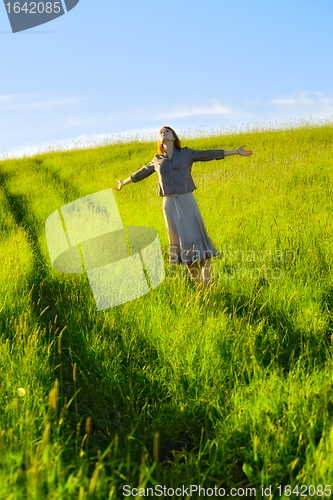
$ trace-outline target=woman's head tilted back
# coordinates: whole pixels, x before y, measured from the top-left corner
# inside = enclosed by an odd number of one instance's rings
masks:
[[[160,135],[162,130],[165,129],[171,131],[174,137],[174,148],[178,150],[182,149],[181,148],[181,144],[179,139],[177,135],[174,130],[170,127],[165,126],[161,128],[159,132],[158,145],[158,153],[163,154],[164,154],[164,147],[161,141],[161,139]]]

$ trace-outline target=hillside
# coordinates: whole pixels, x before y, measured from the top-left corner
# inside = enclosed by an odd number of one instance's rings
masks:
[[[211,238],[220,254],[212,263],[213,286],[200,292],[193,283],[184,280],[184,273],[168,267],[167,251],[168,245],[157,174],[114,193],[124,226],[149,226],[157,230],[164,256],[166,277],[161,285],[136,300],[102,311],[97,311],[86,274],[61,274],[52,269],[45,236],[45,220],[54,211],[77,198],[116,186],[116,179],[124,179],[151,160],[156,151],[156,143],[129,142],[79,151],[59,152],[0,162],[0,326],[1,330],[0,499],[63,499],[123,499],[123,486],[153,488],[156,483],[171,488],[196,486],[224,489],[227,496],[231,488],[255,488],[258,499],[263,485],[281,499],[285,485],[314,485],[318,497],[333,480],[332,310],[333,306],[332,198],[333,130],[331,126],[306,127],[276,131],[258,131],[182,141],[182,145],[197,149],[234,149],[244,144],[255,153],[250,158],[234,157],[193,164],[194,193]],[[303,493],[313,496],[313,490],[303,489]]]

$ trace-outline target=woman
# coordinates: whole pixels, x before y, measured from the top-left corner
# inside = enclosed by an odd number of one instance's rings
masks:
[[[172,128],[164,127],[159,131],[158,148],[158,153],[151,162],[134,173],[124,181],[118,180],[118,186],[112,189],[119,191],[127,184],[140,181],[157,171],[159,179],[159,195],[163,197],[163,209],[170,246],[169,251],[169,262],[175,264],[186,264],[191,276],[197,283],[207,287],[210,279],[211,258],[219,254],[208,235],[205,225],[193,192],[196,188],[191,175],[192,163],[197,161],[223,160],[225,156],[238,154],[244,156],[251,156],[253,151],[245,151],[243,146],[235,150],[193,150],[186,147],[182,149],[178,136]]]

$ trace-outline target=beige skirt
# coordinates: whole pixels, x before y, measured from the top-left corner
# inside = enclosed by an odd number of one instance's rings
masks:
[[[207,230],[196,200],[192,192],[182,194],[176,193],[163,196],[163,209],[169,241],[169,264],[191,264],[192,262],[199,261],[219,255],[219,253],[212,242],[208,235]]]

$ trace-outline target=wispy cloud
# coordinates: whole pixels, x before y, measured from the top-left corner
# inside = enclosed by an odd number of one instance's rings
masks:
[[[140,140],[155,139],[159,128],[167,122],[185,137],[190,133],[196,134],[203,129],[205,134],[219,130],[230,130],[234,127],[244,130],[269,126],[285,127],[290,121],[307,120],[314,122],[320,120],[329,120],[333,118],[333,96],[318,92],[303,91],[286,95],[278,95],[270,99],[248,99],[227,102],[222,99],[203,99],[196,96],[181,102],[167,102],[162,106],[153,100],[145,105],[126,103],[123,107],[121,102],[104,97],[72,95],[58,95],[54,93],[41,93],[0,95],[0,149],[6,148],[0,156],[15,151],[14,155],[40,151],[40,148],[63,148],[68,149],[101,143],[136,139]]]
[[[76,105],[86,100],[86,97],[70,97],[64,96],[50,97],[49,95],[41,94],[35,94],[18,94],[0,95],[0,109],[5,110],[44,110],[50,110],[70,105]]]
[[[233,111],[230,106],[227,106],[217,101],[213,101],[213,102],[209,104],[199,105],[199,106],[195,104],[191,105],[179,105],[168,109],[167,111],[158,113],[155,117],[155,119],[173,119],[193,117],[199,116],[224,115],[228,115],[234,112]]]
[[[45,142],[42,144],[30,144],[24,147],[8,150],[0,150],[0,160],[33,156],[37,154],[54,151],[63,151],[96,147],[107,144],[135,141],[144,141],[155,140],[157,135],[157,128],[145,128],[143,129],[133,129],[111,134],[103,133],[105,134],[81,135],[72,139],[63,140],[55,142]]]
[[[325,93],[317,92],[302,91],[302,92],[292,94],[288,96],[283,96],[274,98],[269,101],[269,103],[279,107],[291,109],[295,108],[300,108],[308,112],[312,112],[329,114],[333,113],[333,98],[324,94]]]
[[[76,116],[70,116],[65,118],[63,126],[64,129],[76,129],[82,127],[90,127],[103,124],[103,120],[105,122],[106,118],[102,116],[85,116],[80,115]]]

